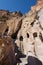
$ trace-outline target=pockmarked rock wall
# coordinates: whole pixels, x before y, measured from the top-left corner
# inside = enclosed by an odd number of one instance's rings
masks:
[[[43,0],[38,0],[35,6],[32,6],[30,11],[27,13],[23,15],[21,12],[13,12],[13,13],[8,11],[0,10],[0,39],[4,38],[2,37],[5,36],[10,37],[14,40],[12,41],[15,42],[18,47],[19,51],[21,51],[24,55],[25,53],[26,57],[31,56],[38,58],[43,64]],[[10,52],[9,50],[8,53]],[[5,24],[4,25],[4,23],[5,23]],[[15,44],[14,43],[14,45],[15,45]],[[6,47],[6,49],[7,49],[7,48]],[[5,50],[5,52],[6,52],[6,51]]]
[[[36,5],[31,7],[31,11],[30,11],[26,14],[25,15],[23,19],[22,18],[22,23],[21,28],[18,33],[17,36],[17,38],[15,42],[16,42],[19,48],[23,53],[27,55],[27,58],[29,56],[33,56],[38,58],[39,60],[43,62],[43,0],[38,0],[37,4]]]

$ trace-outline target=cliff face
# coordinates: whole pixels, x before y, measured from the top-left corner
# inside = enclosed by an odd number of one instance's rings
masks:
[[[24,15],[21,14],[23,13],[17,12],[12,12],[14,13],[11,12],[0,10],[0,39],[2,39],[4,35],[4,37],[7,36],[5,37],[11,37],[11,39],[13,39],[16,44],[21,52],[27,56],[28,58],[29,55],[32,56],[36,57],[41,61],[43,62],[43,0],[38,0],[35,6],[32,6],[30,11]],[[8,52],[6,54],[11,52],[9,51],[11,50],[8,51],[7,48],[7,46],[6,49]],[[9,45],[8,47],[9,49]],[[8,39],[9,39],[10,38],[8,38]],[[7,39],[6,38],[6,40],[7,40]],[[15,45],[15,44],[14,43],[14,45]],[[5,52],[6,52],[6,51],[5,50]],[[1,53],[1,52],[0,51],[0,53]],[[11,54],[12,54],[13,53],[11,53]],[[9,60],[9,62],[10,62],[10,61]]]
[[[16,42],[19,48],[19,50],[20,48],[22,52],[28,56],[32,56],[31,55],[36,57],[43,62],[43,0],[38,0],[37,4],[36,5],[31,7],[31,11],[29,11],[26,15],[25,13],[23,20],[22,18],[22,23],[21,28],[18,33],[17,36],[17,38],[15,42]]]
[[[0,65],[15,65],[19,62],[20,62],[18,55],[16,51],[17,51],[16,47],[17,47],[15,43],[15,41],[14,43],[11,35],[14,33],[15,34],[20,28],[21,24],[21,20],[22,14],[19,12],[12,12],[14,13],[3,10],[0,10]]]
[[[0,33],[3,35],[5,33],[6,29],[8,29],[8,35],[11,35],[14,32],[15,33],[19,28],[21,24],[20,20],[21,21],[22,14],[20,12],[14,12],[12,13],[13,12],[3,11],[3,10],[0,10],[0,28],[1,28],[0,30]],[[2,25],[3,25],[3,29],[2,29]],[[4,31],[1,33],[1,31]],[[4,25],[5,24],[5,25]],[[2,30],[1,29],[2,29]]]

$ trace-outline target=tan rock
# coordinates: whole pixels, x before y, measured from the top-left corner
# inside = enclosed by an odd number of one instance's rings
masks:
[[[2,37],[4,38],[0,39],[0,65],[16,65],[16,61],[15,52],[15,47],[11,38],[9,37]]]
[[[37,57],[39,60],[43,62],[43,8],[40,7],[40,5],[39,6],[35,6],[36,7],[35,9],[36,9],[36,11],[34,11],[34,7],[33,7],[33,10],[34,12],[31,11],[29,13],[26,13],[25,17],[22,19],[22,25],[21,25],[21,29],[19,31],[17,35],[17,40],[15,41],[17,43],[18,47],[21,49],[21,51],[23,51],[23,53],[30,56],[31,55],[31,56],[34,56]],[[41,33],[41,36],[40,36],[40,33]],[[18,42],[20,42],[18,43]],[[20,46],[21,45],[21,46]],[[32,55],[31,54],[32,54]]]
[[[7,25],[9,29],[8,31],[8,35],[12,35],[12,34],[17,32],[19,29],[22,23],[21,18],[19,16],[18,18],[16,17],[14,18],[13,18],[7,21]]]
[[[4,23],[0,22],[0,35],[3,35],[4,34],[6,29],[7,29],[7,23],[3,22]]]
[[[8,26],[8,33],[7,33],[7,36],[12,35],[14,33],[15,34],[18,31],[18,33],[17,33],[17,39],[15,39],[15,42],[19,48],[19,49],[22,53],[24,53],[27,57],[29,54],[31,56],[37,57],[37,58],[43,62],[43,0],[38,0],[36,5],[31,7],[31,11],[28,12],[29,12],[22,16],[22,14],[19,14],[21,12],[17,13],[17,12],[9,13],[9,15],[7,16],[8,17],[8,20],[5,21],[7,22],[7,26]],[[5,45],[3,42],[1,49],[0,49],[0,52],[1,52],[0,55],[1,55],[2,52],[2,47],[4,47]],[[4,29],[7,29],[3,27],[1,30],[3,29],[5,31]],[[9,49],[9,46],[6,48],[7,51],[7,48]],[[8,51],[10,55],[10,51]],[[14,54],[17,55],[17,53]],[[8,41],[7,41],[8,44]],[[2,56],[3,59],[3,56]],[[10,16],[8,17],[8,16]],[[9,17],[10,17],[10,18]],[[3,29],[4,28],[4,29]],[[6,41],[5,41],[6,42]],[[7,55],[7,54],[6,54]]]

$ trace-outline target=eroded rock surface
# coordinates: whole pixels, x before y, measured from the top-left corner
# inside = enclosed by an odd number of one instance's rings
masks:
[[[16,65],[16,61],[15,52],[15,47],[11,38],[9,37],[2,37],[2,39],[0,39],[0,65]]]
[[[14,60],[14,64],[16,62],[17,58],[14,56],[18,53],[15,54],[15,50],[14,47],[15,49],[15,44],[18,46],[19,51],[22,51],[20,52],[26,55],[26,58],[24,58],[25,61],[23,62],[23,60],[24,59],[21,60],[23,64],[19,64],[22,65],[24,64],[25,65],[25,63],[24,63],[26,60],[26,64],[27,63],[27,58],[30,56],[32,56],[38,59],[43,63],[43,0],[38,0],[35,6],[32,6],[30,11],[24,15],[23,15],[19,12],[13,12],[13,13],[6,11],[1,10],[0,13],[0,28],[1,26],[0,31],[0,58],[1,62],[0,60],[1,64],[4,63],[9,63],[7,64],[2,64],[5,65],[13,65],[13,62]],[[14,44],[12,44],[11,37],[13,39],[13,43],[16,43]],[[9,61],[5,61],[5,59],[7,60]],[[5,52],[2,51],[3,49],[4,51]],[[4,38],[2,37],[5,36]],[[9,38],[10,36],[10,40]],[[6,57],[7,55],[7,59]],[[13,61],[11,60],[13,59]]]

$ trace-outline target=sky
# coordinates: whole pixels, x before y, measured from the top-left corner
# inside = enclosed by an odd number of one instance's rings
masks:
[[[21,11],[23,14],[27,13],[30,9],[30,7],[36,4],[37,0],[0,0],[0,11],[1,9],[4,10],[9,10],[11,12],[17,11]]]

